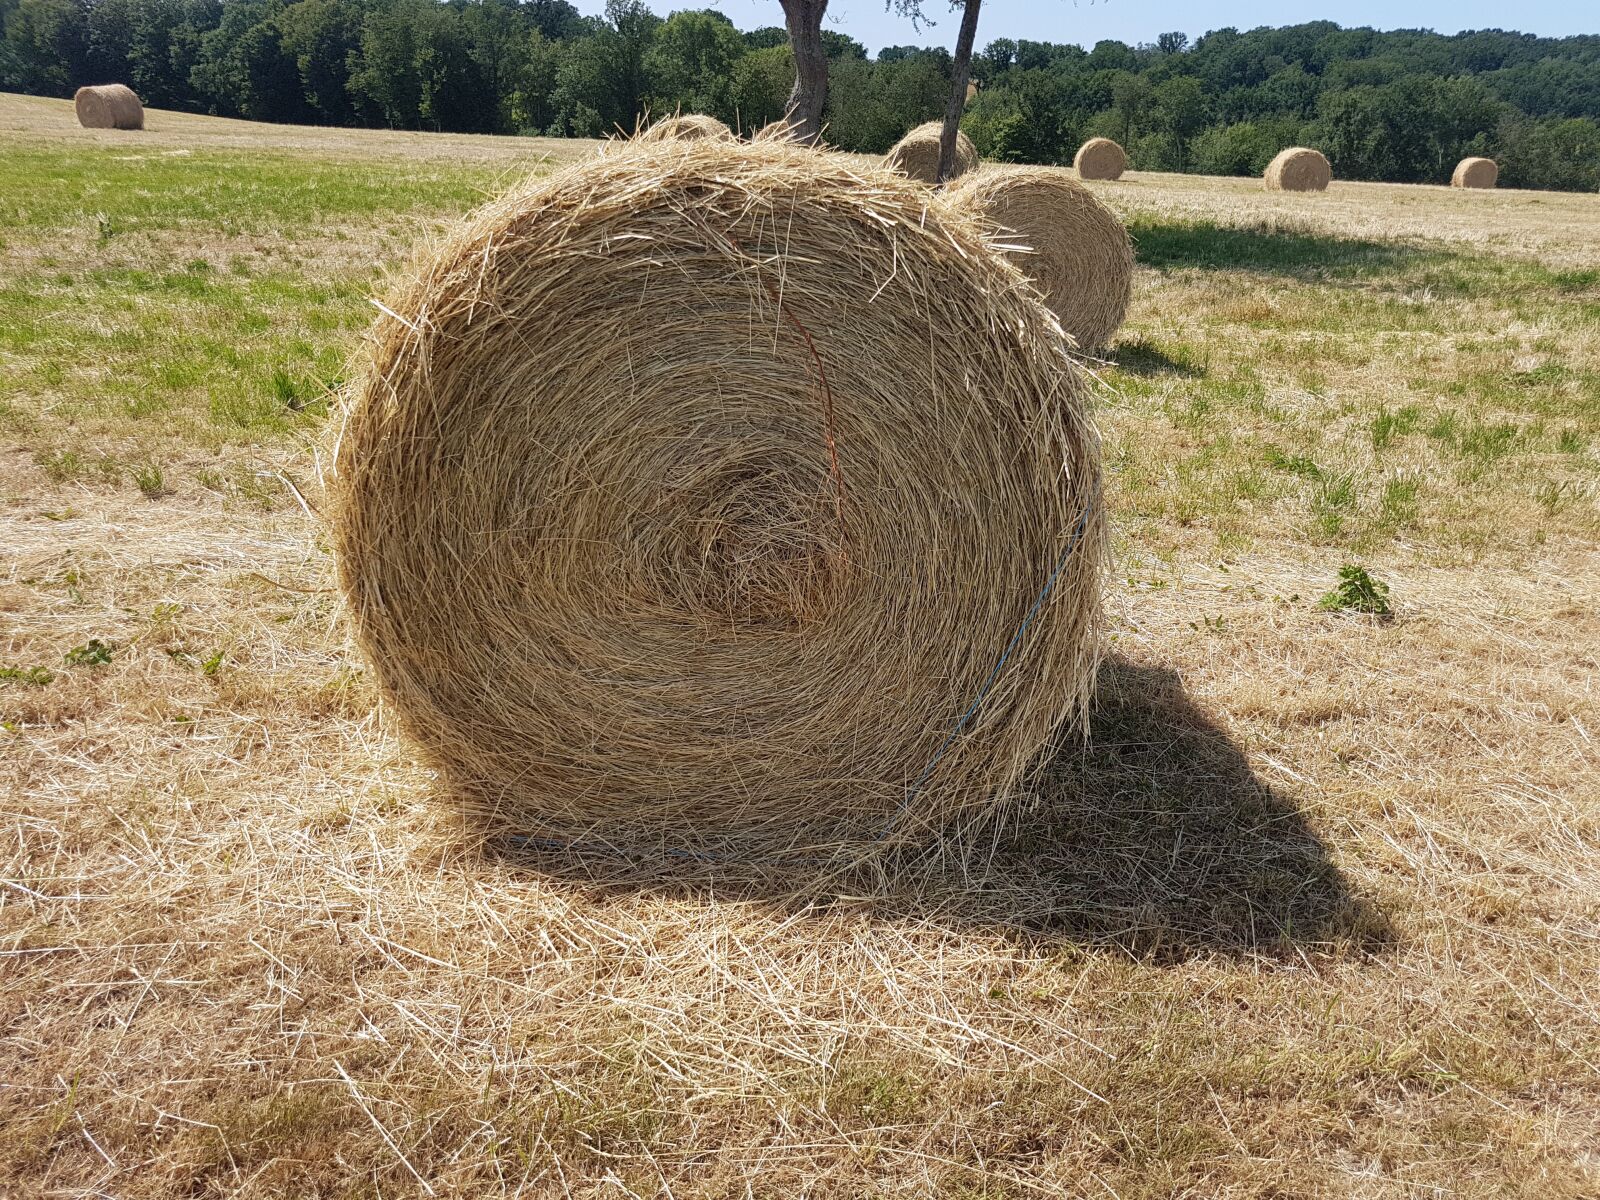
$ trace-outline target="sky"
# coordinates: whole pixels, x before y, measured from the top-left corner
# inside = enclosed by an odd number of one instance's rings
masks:
[[[1600,33],[1600,7],[1592,0],[1526,0],[1510,7],[1502,0],[1216,0],[1200,4],[1182,0],[984,0],[976,44],[1002,37],[1091,45],[1104,38],[1132,43],[1153,42],[1160,32],[1179,30],[1194,38],[1211,29],[1233,26],[1243,30],[1263,25],[1280,26],[1325,19],[1346,26],[1370,26],[1381,29],[1426,28],[1449,34],[1465,29],[1503,28],[1547,36]],[[958,21],[945,0],[924,0],[924,7],[939,23],[918,33],[907,19],[886,11],[884,0],[830,0],[828,27],[858,39],[873,53],[885,45],[953,45]],[[663,15],[680,8],[714,8],[726,13],[740,29],[783,24],[778,0],[646,0],[650,7]],[[574,0],[584,13],[603,12],[604,0]]]

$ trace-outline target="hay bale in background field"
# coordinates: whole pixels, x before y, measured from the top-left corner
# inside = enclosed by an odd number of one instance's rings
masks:
[[[1270,190],[1305,192],[1325,190],[1331,181],[1331,167],[1326,157],[1316,150],[1302,147],[1292,147],[1282,151],[1271,161],[1264,175],[1265,186]]]
[[[1090,139],[1081,146],[1074,159],[1074,168],[1081,179],[1118,180],[1127,168],[1127,156],[1120,144],[1108,138],[1096,137]]]
[[[639,141],[704,140],[731,142],[737,140],[731,129],[719,120],[711,116],[699,114],[683,114],[662,119],[649,126],[636,136]]]
[[[943,122],[927,122],[913,129],[891,148],[884,161],[885,166],[926,184],[936,184]],[[975,146],[966,134],[958,129],[951,179],[960,177],[978,166],[979,159]]]
[[[332,531],[349,611],[387,706],[467,809],[501,832],[713,851],[883,847],[919,831],[989,818],[1067,717],[1080,713],[1092,680],[1103,534],[1097,444],[1087,412],[1088,385],[1031,289],[960,208],[901,177],[790,146],[627,145],[496,200],[455,231],[380,319],[334,453]]]
[[[781,117],[763,126],[750,136],[750,141],[757,143],[783,143],[802,144],[803,140],[796,129],[786,117]]]
[[[1494,160],[1482,157],[1469,157],[1464,159],[1456,166],[1451,179],[1451,186],[1457,188],[1476,188],[1491,189],[1497,187],[1498,167]]]
[[[74,97],[75,112],[80,125],[85,128],[101,129],[139,130],[144,127],[144,109],[136,94],[129,88],[121,84],[79,87]]]
[[[1122,222],[1083,185],[1056,167],[990,166],[963,178],[948,189],[950,199],[1000,227],[1000,244],[1025,246],[1006,253],[1034,283],[1066,331],[1085,352],[1098,352],[1122,324],[1131,296],[1134,257],[1131,244]]]

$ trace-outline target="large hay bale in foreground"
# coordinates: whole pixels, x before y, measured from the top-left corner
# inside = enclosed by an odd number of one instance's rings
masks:
[[[1457,188],[1474,188],[1491,189],[1497,187],[1498,167],[1494,160],[1482,157],[1469,157],[1464,159],[1456,166],[1451,179],[1451,186]]]
[[[885,166],[926,184],[936,184],[937,178],[943,122],[927,122],[913,129],[891,148],[884,161]],[[950,180],[960,177],[978,166],[979,158],[974,144],[966,134],[958,129]]]
[[[1131,296],[1134,257],[1130,240],[1120,220],[1085,187],[1062,170],[1048,167],[992,166],[966,176],[948,189],[949,198],[999,226],[999,241],[1019,269],[1031,279],[1064,329],[1086,353],[1099,351],[1122,324]]]
[[[1127,168],[1127,156],[1120,144],[1108,138],[1096,137],[1088,140],[1080,148],[1074,158],[1074,168],[1081,179],[1104,180],[1118,180]]]
[[[1096,441],[1086,409],[1088,385],[1031,289],[960,209],[906,179],[794,147],[700,144],[626,145],[498,199],[456,230],[380,319],[334,450],[332,531],[349,610],[386,704],[461,805],[501,832],[719,853],[881,848],[931,827],[992,816],[1064,720],[1081,711],[1092,678],[1103,529]]]
[[[1325,156],[1313,149],[1302,147],[1292,147],[1282,151],[1271,161],[1264,175],[1265,186],[1270,190],[1305,192],[1326,190],[1331,181],[1331,167]]]
[[[737,140],[731,129],[717,118],[701,114],[684,114],[665,118],[654,123],[639,133],[636,140],[645,141],[688,141],[705,140],[732,142]]]
[[[85,128],[102,129],[137,130],[144,127],[144,109],[136,94],[127,86],[119,84],[80,87],[74,95],[75,112],[80,125]]]

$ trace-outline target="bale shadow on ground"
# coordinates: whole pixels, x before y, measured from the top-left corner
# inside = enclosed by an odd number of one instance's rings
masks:
[[[1157,270],[1186,268],[1251,272],[1324,281],[1389,273],[1424,260],[1431,253],[1406,244],[1345,237],[1308,230],[1297,230],[1266,222],[1230,226],[1207,220],[1164,220],[1138,216],[1129,223],[1129,232],[1134,241],[1136,262]]]
[[[1206,364],[1185,348],[1179,348],[1176,353],[1170,353],[1143,336],[1117,342],[1107,354],[1107,359],[1114,368],[1131,374],[1149,378],[1167,375],[1174,375],[1186,378],[1202,378],[1208,373]]]
[[[1239,746],[1187,696],[1177,672],[1112,656],[1102,665],[1088,740],[1073,737],[1042,767],[1030,809],[1006,834],[962,855],[815,879],[801,868],[761,869],[733,862],[634,860],[622,855],[493,843],[487,851],[514,871],[582,887],[597,894],[646,891],[665,898],[760,901],[790,912],[847,908],[874,920],[914,922],[958,930],[1001,932],[1038,950],[1065,943],[1102,947],[1168,962],[1216,952],[1292,957],[1311,949],[1371,954],[1394,941],[1388,921],[1374,904],[1356,894],[1294,802],[1256,775]]]

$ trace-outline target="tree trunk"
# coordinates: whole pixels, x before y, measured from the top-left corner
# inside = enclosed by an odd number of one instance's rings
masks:
[[[787,104],[785,117],[798,140],[811,144],[820,138],[822,113],[827,93],[828,64],[821,38],[821,23],[826,12],[828,0],[781,0],[796,68],[796,79]]]
[[[949,177],[954,165],[956,140],[960,120],[966,99],[966,89],[970,74],[970,62],[978,21],[981,0],[965,0],[962,20],[954,53],[952,90],[948,101],[941,138],[937,182],[942,185]]]

